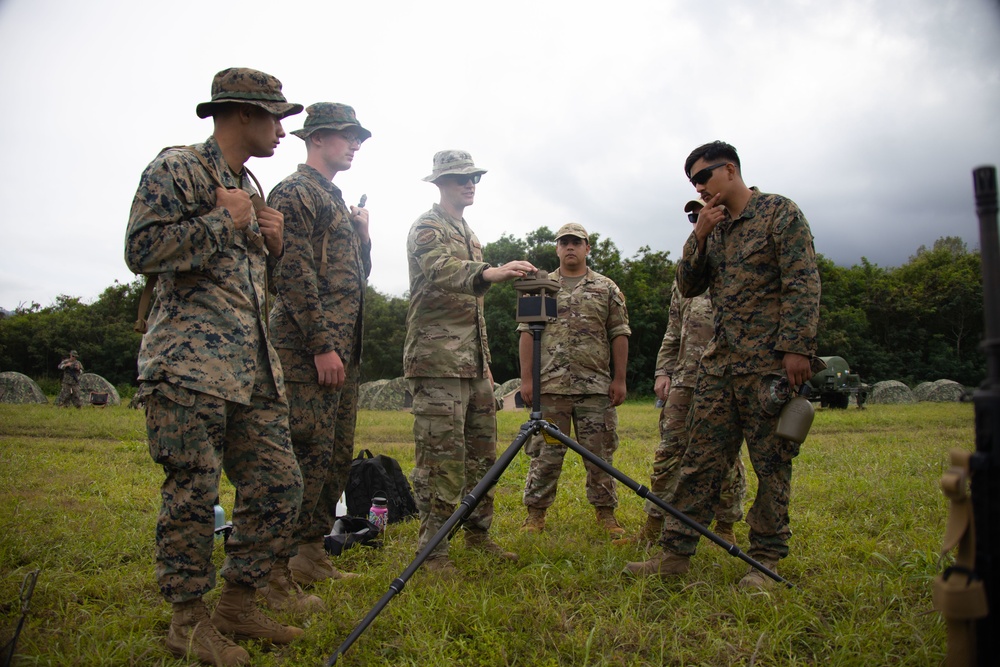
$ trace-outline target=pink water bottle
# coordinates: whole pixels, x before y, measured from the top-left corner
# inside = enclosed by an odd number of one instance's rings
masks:
[[[388,512],[387,499],[383,496],[377,495],[372,498],[372,504],[369,511],[368,520],[378,528],[380,532],[384,532],[388,522]]]

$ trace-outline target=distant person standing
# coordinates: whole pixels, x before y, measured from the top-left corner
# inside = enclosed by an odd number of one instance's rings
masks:
[[[671,502],[680,472],[680,464],[688,444],[687,421],[701,357],[714,332],[714,320],[709,292],[690,298],[681,296],[676,279],[672,284],[668,323],[656,361],[654,392],[663,403],[659,422],[660,442],[654,454],[650,491],[665,502]],[[743,518],[742,504],[746,493],[746,472],[739,456],[723,484],[714,532],[729,543],[735,543],[734,524]],[[621,540],[616,540],[616,544],[633,543],[653,544],[659,541],[664,521],[664,511],[648,500],[643,507],[648,516],[645,525],[636,536]],[[705,203],[699,199],[691,199],[683,208],[690,222],[695,223]]]
[[[58,369],[62,371],[61,388],[56,404],[58,406],[67,407],[71,404],[78,408],[82,408],[82,400],[79,387],[81,377],[84,371],[81,363],[77,358],[77,350],[71,350],[68,357],[63,359],[58,365]]]
[[[245,665],[250,655],[228,637],[287,643],[304,634],[301,629],[277,623],[259,610],[256,591],[267,584],[274,563],[287,556],[301,499],[302,481],[288,434],[288,410],[279,358],[268,340],[265,317],[266,275],[283,254],[283,214],[264,205],[244,165],[250,157],[271,157],[284,134],[280,120],[303,109],[286,101],[277,78],[256,70],[230,67],[213,78],[211,100],[196,106],[199,118],[213,117],[214,132],[203,144],[165,149],[144,170],[131,208],[124,255],[130,269],[155,279],[155,298],[139,353],[138,366],[151,456],[163,467],[162,504],[156,527],[156,577],[162,596],[174,606],[165,646],[176,656],[193,657],[212,665]],[[202,597],[214,588],[214,506],[222,471],[236,488],[233,529],[225,543],[226,558],[221,572],[226,583],[211,619]]]
[[[346,204],[341,190],[332,182],[338,173],[351,169],[355,154],[372,134],[359,123],[353,108],[344,104],[319,103],[309,106],[303,128],[292,132],[305,142],[307,160],[270,192],[267,203],[284,215],[284,253],[275,281],[277,296],[269,318],[272,341],[280,356],[289,400],[289,420],[293,447],[303,475],[303,500],[295,535],[296,553],[287,564],[295,581],[302,585],[357,575],[339,571],[331,562],[322,542],[336,520],[336,503],[345,489],[353,455],[362,344],[363,313],[367,281],[372,265],[368,210]]]
[[[476,167],[469,152],[445,149],[434,156],[432,173],[423,179],[438,186],[441,201],[414,221],[407,238],[410,296],[403,361],[404,374],[409,380],[414,418],[415,466],[412,475],[415,500],[421,515],[417,551],[423,550],[457,508],[460,502],[484,476],[496,460],[496,406],[482,297],[493,283],[520,278],[536,269],[529,262],[516,260],[495,268],[483,261],[481,244],[463,217],[465,208],[473,204],[477,185],[486,170]],[[505,551],[488,536],[493,519],[493,492],[491,488],[463,524],[467,546],[507,560],[517,560],[517,554]],[[448,554],[448,540],[443,540],[424,563],[429,571],[452,572],[456,569]]]
[[[685,172],[706,205],[684,247],[676,279],[682,296],[693,297],[710,290],[717,331],[702,357],[689,420],[689,439],[672,505],[702,526],[709,524],[717,512],[722,481],[736,461],[744,438],[758,481],[757,496],[746,518],[750,528],[748,554],[773,572],[788,551],[792,461],[801,445],[776,436],[778,416],[767,413],[760,397],[772,373],[783,374],[794,388],[810,380],[819,318],[820,285],[811,230],[798,205],[783,196],[763,193],[744,184],[739,156],[731,145],[717,141],[694,149],[685,162]],[[647,561],[626,565],[628,574],[668,576],[686,573],[701,534],[671,515],[666,517],[661,542],[664,552]],[[774,582],[753,567],[740,581],[741,588],[762,588]]]
[[[613,281],[586,266],[590,247],[588,232],[579,223],[567,223],[559,229],[555,238],[559,268],[549,276],[561,283],[557,296],[557,318],[543,329],[541,337],[541,363],[538,387],[533,386],[533,335],[526,324],[518,325],[521,380],[521,395],[526,404],[532,403],[535,392],[539,392],[542,417],[553,422],[567,436],[574,425],[577,442],[610,465],[618,445],[616,408],[626,397],[626,372],[630,331],[624,294]],[[522,498],[528,513],[521,530],[538,533],[544,529],[547,509],[554,503],[567,447],[561,443],[549,443],[537,433],[524,448],[531,460]],[[597,522],[613,536],[625,533],[614,515],[618,502],[614,478],[590,462],[585,460],[587,501],[595,508]]]

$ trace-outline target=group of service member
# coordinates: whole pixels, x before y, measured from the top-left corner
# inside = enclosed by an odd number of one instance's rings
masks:
[[[250,655],[235,639],[289,643],[304,630],[274,621],[260,607],[310,614],[326,606],[303,588],[319,581],[357,576],[334,568],[323,548],[350,466],[354,445],[365,292],[371,268],[369,217],[363,202],[351,207],[333,182],[371,135],[348,105],[323,102],[308,106],[303,128],[292,132],[306,144],[306,160],[264,199],[246,161],[271,156],[285,134],[281,120],[304,109],[284,98],[280,81],[261,71],[232,67],[214,76],[211,99],[196,106],[199,118],[213,117],[214,131],[205,143],[164,149],[144,170],[133,203],[126,235],[126,262],[156,286],[138,361],[150,452],[165,474],[156,533],[156,576],[162,595],[174,608],[165,644],[172,653],[215,665],[245,665]],[[809,225],[793,201],[746,187],[735,148],[718,141],[693,150],[684,167],[700,198],[673,289],[670,322],[657,365],[656,392],[665,402],[651,488],[689,516],[732,538],[732,525],[741,518],[745,479],[738,453],[744,438],[759,481],[757,497],[748,515],[750,555],[771,568],[787,553],[791,461],[799,447],[774,435],[776,417],[763,413],[757,391],[764,375],[783,371],[794,387],[809,378],[818,318],[819,282]],[[532,276],[537,267],[520,259],[495,267],[483,261],[481,244],[463,216],[484,173],[465,150],[437,152],[426,180],[438,187],[441,200],[414,222],[407,237],[410,295],[403,363],[413,399],[415,465],[411,479],[420,517],[417,552],[423,549],[496,460],[496,406],[482,298],[492,284]],[[629,328],[625,298],[617,284],[586,266],[591,240],[583,226],[570,222],[556,232],[558,318],[543,329],[539,386],[533,386],[532,335],[521,325],[521,396],[529,403],[537,392],[545,416],[611,465],[618,444],[616,407],[625,399]],[[658,541],[664,552],[624,570],[633,575],[670,576],[687,572],[699,533],[648,505],[649,519],[640,534],[629,539],[615,517],[617,499],[613,477],[587,463],[587,496],[601,525],[621,542]],[[523,497],[528,513],[521,530],[543,531],[567,449],[537,437],[525,448],[531,460]],[[214,506],[222,470],[237,489],[232,531],[225,544],[222,596],[211,615],[202,597],[216,586],[212,561]],[[492,489],[463,523],[465,544],[503,562],[519,558],[491,539]],[[425,569],[446,574],[457,570],[443,539],[425,561]],[[770,581],[751,570],[740,584],[759,588]],[[275,296],[268,316],[267,291]]]

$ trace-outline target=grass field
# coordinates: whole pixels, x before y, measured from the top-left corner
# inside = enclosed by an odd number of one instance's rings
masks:
[[[931,606],[930,581],[937,572],[947,506],[937,486],[951,447],[973,448],[972,404],[926,404],[821,411],[794,467],[791,553],[778,570],[796,586],[750,594],[734,587],[747,566],[703,539],[688,575],[670,581],[625,579],[619,575],[626,562],[645,558],[645,549],[612,546],[585,500],[583,462],[570,451],[545,533],[527,536],[517,531],[525,512],[520,500],[528,460],[522,452],[497,484],[496,540],[521,554],[517,564],[500,565],[465,549],[460,539],[451,550],[463,576],[443,581],[418,571],[337,665],[583,666],[622,665],[938,665],[945,654],[944,625]],[[0,639],[8,640],[20,616],[19,591],[26,572],[41,569],[19,645],[15,665],[183,665],[162,647],[171,611],[159,596],[153,575],[153,538],[161,470],[148,458],[142,414],[125,408],[63,410],[50,406],[0,405]],[[332,654],[413,559],[417,524],[391,524],[383,550],[351,549],[336,564],[364,576],[345,582],[324,582],[315,589],[332,611],[308,620],[304,639],[280,650],[250,644],[254,665],[319,665]],[[621,446],[614,465],[645,485],[656,440],[657,412],[649,401],[621,407]],[[407,473],[414,466],[409,413],[361,412],[357,445],[397,457]],[[631,532],[643,524],[642,500],[620,485],[618,517]],[[500,413],[499,449],[507,447],[526,417],[524,413]],[[233,489],[225,484],[222,505],[232,508]],[[737,541],[746,548],[747,526],[739,524]],[[757,482],[751,474],[748,507]]]

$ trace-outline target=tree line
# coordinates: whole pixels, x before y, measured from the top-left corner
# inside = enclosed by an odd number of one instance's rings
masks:
[[[821,255],[818,259],[822,288],[818,351],[821,356],[842,356],[866,383],[895,378],[911,385],[927,380],[950,379],[973,387],[985,377],[985,358],[978,346],[983,336],[983,298],[979,251],[970,251],[959,237],[942,237],[930,248],[922,246],[901,267],[883,268],[863,258],[858,266],[841,267]],[[87,371],[98,373],[121,389],[134,384],[140,336],[132,331],[145,278],[124,284],[115,282],[90,305],[75,297],[61,295],[47,308],[35,303],[0,318],[0,371],[18,371],[46,384],[58,379],[57,365],[71,348],[78,351]],[[612,240],[593,234],[589,266],[615,281],[625,294],[632,330],[627,378],[630,394],[651,395],[656,356],[667,324],[671,286],[677,265],[668,252],[642,247],[631,257],[624,257]],[[407,298],[386,295],[369,286],[366,299],[362,381],[401,376]],[[519,376],[514,290],[511,282],[494,286],[485,297],[485,313],[493,358],[492,370],[497,383]],[[558,266],[553,232],[545,226],[520,238],[506,234],[483,247],[484,260],[496,266],[518,258],[550,271]]]

